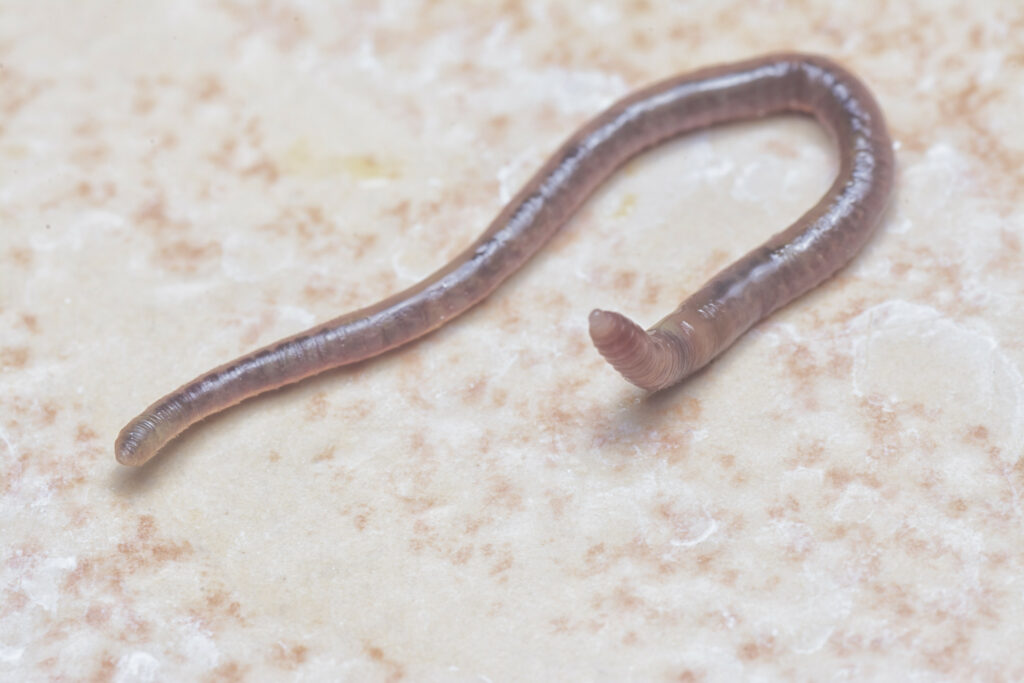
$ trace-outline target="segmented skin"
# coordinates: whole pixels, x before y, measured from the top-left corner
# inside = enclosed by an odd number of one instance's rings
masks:
[[[590,313],[590,334],[599,352],[629,381],[650,392],[671,386],[707,364],[754,324],[831,276],[858,252],[878,225],[891,193],[894,165],[891,141],[881,111],[868,89],[851,73],[825,57],[800,54],[779,54],[707,68],[662,81],[623,98],[578,130],[546,162],[473,244],[428,278],[398,294],[252,352],[209,371],[152,404],[121,431],[114,447],[119,463],[140,466],[190,425],[248,398],[334,368],[374,357],[434,330],[482,300],[538,251],[599,185],[630,158],[673,137],[710,126],[788,112],[812,115],[831,135],[838,148],[839,169],[835,181],[824,197],[795,223],[729,266],[647,332],[621,314],[598,310]]]

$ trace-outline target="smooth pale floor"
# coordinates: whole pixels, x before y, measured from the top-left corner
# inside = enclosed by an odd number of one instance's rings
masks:
[[[1024,678],[1024,401],[1021,263],[1024,76],[1024,12],[1018,3],[520,3],[80,2],[47,1],[0,8],[0,679],[183,680],[734,680],[741,679],[1010,680]],[[618,309],[652,324],[724,265],[798,217],[830,184],[836,159],[826,136],[806,119],[786,118],[695,134],[637,159],[610,181],[528,267],[459,321],[397,353],[254,400],[194,428],[143,470],[117,467],[111,448],[119,427],[158,396],[230,357],[413,284],[467,245],[564,136],[630,88],[685,70],[780,49],[818,51],[842,61],[871,84],[889,118],[899,162],[898,193],[878,235],[846,271],[758,327],[711,367],[676,389],[650,397],[624,383],[588,345],[586,316],[593,307]]]

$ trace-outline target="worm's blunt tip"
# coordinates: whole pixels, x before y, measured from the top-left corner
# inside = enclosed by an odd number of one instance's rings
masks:
[[[122,455],[122,454],[115,452],[115,456],[117,461],[120,465],[131,467],[139,467],[142,463],[131,459]]]
[[[137,457],[137,454],[136,454],[115,445],[114,455],[118,463],[125,466],[136,467],[141,465],[146,461]]]
[[[596,341],[607,336],[614,328],[614,318],[609,312],[598,309],[594,309],[589,315],[588,319],[590,335]]]
[[[138,447],[139,445],[131,436],[127,428],[119,434],[115,442],[114,451],[115,457],[118,463],[125,466],[136,467],[143,465],[151,458],[153,454],[144,449]]]

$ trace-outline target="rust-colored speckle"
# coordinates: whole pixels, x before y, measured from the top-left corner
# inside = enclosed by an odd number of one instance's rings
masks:
[[[132,101],[132,106],[134,114],[141,117],[150,114],[156,106],[156,100],[149,92],[137,92]]]
[[[137,571],[141,568],[151,566],[180,561],[189,556],[193,553],[193,548],[187,540],[180,543],[158,540],[155,519],[149,515],[142,515],[138,521],[135,537],[117,544],[117,549],[123,561],[121,566],[126,566],[133,571]]]
[[[570,621],[568,617],[564,616],[560,616],[549,620],[550,630],[552,634],[562,634],[570,632]]]
[[[19,315],[21,323],[28,332],[35,334],[39,332],[38,318],[34,315],[23,312],[22,311]]]
[[[94,605],[88,609],[85,615],[85,620],[91,627],[98,628],[106,624],[109,620],[111,616],[111,607],[108,605]]]
[[[201,77],[196,88],[196,96],[200,101],[209,102],[220,97],[224,94],[224,86],[218,77],[213,74],[208,74]]]
[[[523,497],[521,491],[512,482],[508,477],[500,476],[493,476],[490,481],[489,494],[487,500],[487,505],[497,505],[511,511],[523,510]]]
[[[811,350],[805,344],[792,344],[784,356],[787,371],[786,376],[796,381],[798,385],[797,394],[803,402],[805,408],[812,410],[817,409],[815,391],[821,371]]]
[[[268,184],[276,182],[280,176],[280,172],[276,164],[269,157],[263,157],[257,161],[241,169],[240,174],[244,177],[253,177],[261,180]]]
[[[8,347],[4,348],[0,348],[0,370],[17,370],[25,367],[29,358],[29,349],[26,347]]]
[[[813,467],[821,462],[825,455],[825,441],[819,438],[808,442],[802,441],[798,442],[795,457],[793,460],[793,466]]]
[[[6,590],[5,592],[3,605],[0,609],[0,616],[5,616],[19,612],[25,609],[29,602],[26,594],[21,590]]]
[[[320,285],[309,283],[302,288],[302,295],[307,304],[317,304],[332,299],[335,294],[335,287],[328,284]]]
[[[299,643],[290,644],[278,641],[272,646],[269,659],[272,664],[283,669],[293,671],[298,669],[307,661],[309,654],[309,649],[306,645]]]
[[[50,426],[54,424],[58,415],[60,412],[58,405],[51,401],[47,401],[41,406],[40,421],[43,426]]]
[[[573,498],[573,494],[558,494],[548,490],[546,493],[549,506],[555,519],[559,518],[564,514],[567,507]]]
[[[361,512],[356,514],[352,516],[353,524],[357,530],[361,532],[365,530],[368,523],[369,515],[367,512]]]
[[[146,541],[150,540],[154,536],[156,526],[154,517],[150,515],[142,515],[139,519],[137,527],[137,536],[139,540]]]
[[[458,548],[452,556],[451,560],[454,565],[466,565],[472,557],[474,550],[472,545],[465,545]]]
[[[515,559],[511,552],[507,550],[503,550],[498,553],[497,561],[492,564],[490,568],[489,573],[493,576],[503,575],[511,569],[515,563]]]
[[[894,612],[902,618],[907,619],[913,618],[916,615],[917,611],[913,606],[904,600],[896,603]]]
[[[488,379],[485,374],[480,374],[464,385],[460,393],[460,397],[463,402],[470,405],[478,405],[486,394]]]
[[[216,242],[195,243],[184,240],[174,240],[161,246],[158,251],[157,258],[159,265],[169,270],[186,274],[194,274],[203,269],[210,269],[218,265],[222,250],[220,244]]]
[[[151,551],[153,559],[158,562],[164,562],[180,560],[184,557],[192,554],[193,550],[189,541],[180,544],[166,543],[153,545]]]
[[[91,116],[80,121],[73,126],[72,131],[76,137],[89,138],[95,138],[101,131],[100,126],[97,120]]]
[[[88,677],[87,680],[97,683],[104,683],[115,679],[116,669],[116,662],[112,656],[108,653],[104,652],[94,670]]]
[[[748,641],[741,645],[737,653],[740,659],[747,662],[751,662],[760,659],[769,657],[773,654],[774,641],[770,636],[769,638],[757,641]]]
[[[157,197],[142,204],[136,211],[133,216],[134,223],[151,223],[159,225],[163,225],[169,222],[166,211],[166,206],[162,197]]]
[[[983,425],[976,425],[968,430],[965,440],[983,442],[987,442],[989,437],[989,430]]]
[[[400,680],[405,677],[405,672],[404,667],[392,658],[387,655],[382,648],[372,643],[368,642],[364,644],[364,651],[370,658],[374,662],[382,666],[387,672],[386,680],[390,682]]]
[[[219,9],[229,15],[238,28],[239,38],[255,38],[267,41],[282,53],[290,52],[310,38],[310,29],[306,17],[292,10],[289,6],[263,2],[258,3],[242,2],[235,0],[226,0],[219,5]]]
[[[651,32],[643,29],[631,31],[629,39],[632,49],[640,51],[647,51],[653,43],[655,39]]]
[[[75,437],[77,442],[82,443],[93,441],[98,439],[98,434],[89,426],[81,422],[76,429],[76,435]]]
[[[225,617],[236,624],[245,624],[246,620],[242,614],[240,603],[232,598],[228,592],[221,589],[207,593],[201,610],[196,610],[195,614],[205,623],[214,623]]]
[[[702,414],[702,406],[701,402],[698,398],[687,396],[676,402],[671,406],[672,414],[674,419],[684,421],[695,421],[700,419]]]
[[[826,480],[828,481],[829,485],[835,488],[843,488],[853,481],[854,475],[847,471],[839,468],[830,468],[825,475]]]
[[[232,171],[232,159],[235,154],[239,144],[237,139],[233,137],[229,137],[222,140],[217,150],[208,154],[207,158],[213,165],[221,170],[228,171]]]
[[[217,667],[203,679],[215,683],[239,683],[246,680],[246,677],[250,669],[249,665],[243,664],[237,661],[229,661]]]
[[[627,612],[640,610],[645,604],[643,600],[639,597],[634,589],[627,585],[623,584],[616,587],[613,592],[612,597],[613,604],[622,611]]]
[[[949,506],[950,514],[955,517],[958,517],[962,515],[968,510],[968,506],[965,500],[961,498],[958,498],[951,502]]]
[[[511,120],[509,116],[504,114],[499,114],[490,117],[483,125],[488,137],[494,139],[498,139],[506,134],[510,127]]]
[[[971,642],[969,637],[960,629],[956,629],[951,635],[947,637],[947,641],[942,647],[926,650],[925,654],[929,665],[933,670],[941,674],[950,674],[963,660],[969,650]]]
[[[612,279],[612,287],[617,290],[631,290],[635,285],[638,275],[637,271],[629,270],[617,270]]]
[[[492,391],[490,394],[491,403],[494,407],[499,408],[504,407],[508,399],[508,394],[507,390],[498,388]]]
[[[709,571],[712,567],[717,555],[714,553],[704,553],[699,555],[695,558],[697,566],[701,572]]]
[[[323,450],[313,457],[312,462],[316,463],[329,461],[334,459],[335,455],[335,446],[329,446]]]
[[[75,192],[80,199],[93,202],[100,203],[111,200],[116,195],[116,186],[109,182],[101,184],[85,181],[81,181],[76,185]],[[80,161],[96,163],[102,160],[98,158],[82,159]]]

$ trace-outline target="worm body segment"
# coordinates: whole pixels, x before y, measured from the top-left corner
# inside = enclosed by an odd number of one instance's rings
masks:
[[[155,402],[121,431],[114,447],[119,463],[140,466],[188,426],[245,399],[333,368],[373,357],[434,330],[485,298],[534,254],[612,172],[635,155],[670,138],[708,126],[790,112],[811,115],[831,134],[839,150],[839,172],[825,196],[795,223],[731,265],[646,332],[621,314],[596,310],[589,315],[590,334],[597,349],[628,381],[652,392],[677,383],[712,360],[755,323],[831,276],[856,254],[876,228],[891,192],[894,164],[891,143],[881,111],[866,86],[844,68],[821,56],[782,54],[703,69],[651,85],[620,100],[572,135],[525,185],[474,243],[434,274],[410,288],[369,307],[351,312],[217,367]]]

